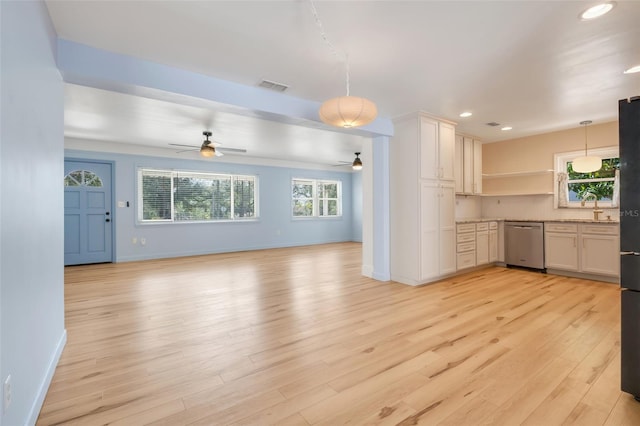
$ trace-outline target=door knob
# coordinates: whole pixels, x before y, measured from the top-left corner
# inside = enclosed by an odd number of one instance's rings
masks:
[[[108,218],[107,217],[105,221],[107,222],[110,222],[110,219]]]

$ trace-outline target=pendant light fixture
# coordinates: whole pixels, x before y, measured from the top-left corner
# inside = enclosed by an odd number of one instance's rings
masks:
[[[572,167],[575,172],[584,173],[589,173],[597,171],[602,167],[602,159],[597,156],[589,156],[587,150],[587,126],[593,122],[590,120],[580,122],[580,125],[584,126],[585,130],[585,155],[574,159],[572,163]]]
[[[363,165],[361,159],[359,158],[360,152],[355,152],[356,157],[353,162],[352,165],[352,169],[357,171],[362,170]]]
[[[335,97],[324,102],[319,109],[319,117],[324,123],[338,127],[347,128],[359,127],[370,123],[375,120],[377,113],[377,108],[375,103],[365,98],[350,95],[350,72],[348,55],[344,54],[344,58],[346,74],[346,96]],[[338,52],[327,37],[314,4],[313,0],[309,0],[312,12],[321,35],[324,41],[329,47],[336,58],[339,58]]]

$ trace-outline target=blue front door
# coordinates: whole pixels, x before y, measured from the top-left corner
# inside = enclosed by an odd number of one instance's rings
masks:
[[[65,239],[64,265],[71,265],[112,262],[113,258],[112,249],[112,228],[113,220],[112,207],[111,184],[112,165],[108,163],[75,161],[65,160],[64,195],[65,221],[64,227]]]

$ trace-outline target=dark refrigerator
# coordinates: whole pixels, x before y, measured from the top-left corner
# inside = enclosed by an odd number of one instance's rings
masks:
[[[640,96],[629,99],[619,100],[619,143],[620,165],[620,247],[621,320],[621,390],[631,394],[640,402]]]

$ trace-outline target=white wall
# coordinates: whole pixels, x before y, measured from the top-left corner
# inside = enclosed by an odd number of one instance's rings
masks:
[[[63,84],[55,63],[55,35],[45,4],[40,1],[1,1],[0,5],[1,25],[1,88],[0,202],[0,279],[1,313],[0,377],[3,382],[10,373],[12,380],[12,404],[0,419],[3,426],[34,424],[38,414],[66,338],[64,327],[63,284]]]
[[[589,219],[593,218],[593,202],[587,202],[587,208],[554,208],[553,195],[527,195],[525,196],[500,196],[482,197],[482,217],[521,220],[531,219],[536,220],[573,219]],[[603,208],[604,212],[600,217],[605,219],[609,214],[613,220],[619,220],[619,209],[613,208]]]

